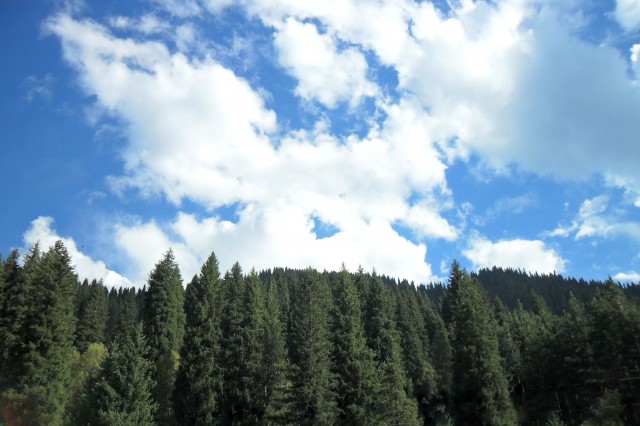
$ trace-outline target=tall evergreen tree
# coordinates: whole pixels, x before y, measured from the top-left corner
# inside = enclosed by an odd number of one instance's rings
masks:
[[[286,377],[288,366],[286,349],[280,305],[276,284],[272,278],[267,287],[267,292],[265,300],[265,315],[261,334],[262,338],[262,351],[263,375],[261,389],[264,389],[265,411],[264,418],[267,423],[283,424],[290,414],[287,401],[290,396],[290,385]]]
[[[151,377],[153,365],[147,358],[149,350],[144,337],[141,324],[137,323],[132,329],[124,329],[112,343],[103,370],[102,377],[94,391],[96,418],[96,424],[107,426],[119,425],[124,426],[150,426],[156,424],[153,418],[158,407],[151,397],[151,391],[154,385]]]
[[[375,414],[378,419],[377,424],[418,425],[418,410],[416,402],[407,395],[407,390],[410,386],[402,364],[400,344],[395,319],[395,308],[388,292],[380,277],[374,274],[368,284],[367,298],[365,312],[365,332],[368,345],[374,352],[374,357],[379,379],[379,393],[375,395],[377,408]]]
[[[344,424],[374,424],[377,420],[375,416],[375,397],[378,391],[377,386],[377,380],[372,351],[367,347],[361,317],[361,309],[356,287],[349,273],[343,264],[334,292],[332,336],[333,340],[332,369],[336,379],[335,386],[340,422]]]
[[[223,379],[223,386],[220,407],[218,411],[221,421],[228,423],[235,423],[242,422],[246,416],[246,400],[244,384],[247,373],[246,362],[246,344],[243,331],[245,314],[243,303],[243,298],[245,291],[245,282],[240,265],[236,262],[229,271],[227,271],[221,283],[221,289],[223,304],[220,321],[221,327],[221,346],[220,363]]]
[[[85,352],[89,344],[94,343],[106,343],[106,333],[108,310],[106,289],[102,283],[94,280],[91,284],[87,286],[87,295],[79,307],[78,312],[78,319],[76,331],[76,346],[81,352]]]
[[[73,342],[75,327],[75,302],[76,280],[70,257],[62,242],[58,241],[44,254],[40,255],[38,247],[34,247],[25,260],[26,284],[21,291],[22,308],[21,322],[14,348],[18,348],[11,355],[16,368],[16,386],[5,394],[2,408],[11,414],[17,424],[42,424],[57,425],[62,424],[65,409],[70,395],[69,388],[71,381],[70,365],[73,359]]]
[[[333,379],[330,369],[330,360],[331,348],[329,322],[329,310],[331,302],[331,296],[328,284],[325,278],[320,276],[318,272],[309,268],[302,272],[292,303],[291,358],[293,363],[293,388],[295,417],[295,422],[299,424],[331,424],[335,422],[336,416],[336,410],[332,388]]]
[[[589,317],[590,329],[590,338],[593,350],[593,378],[604,388],[617,389],[619,400],[624,409],[622,418],[626,424],[636,424],[640,422],[640,365],[640,310],[637,305],[632,304],[619,286],[609,279],[599,291],[590,305]]]
[[[476,281],[472,281],[465,272],[458,269],[454,263],[450,277],[449,298],[451,318],[451,325],[453,332],[454,368],[453,386],[456,417],[458,424],[509,425],[517,423],[508,388],[508,383],[504,373],[500,356],[495,321],[492,315],[489,303]]]
[[[0,387],[13,386],[23,372],[22,366],[23,354],[26,349],[21,343],[22,338],[26,337],[25,318],[27,311],[31,308],[27,302],[31,282],[27,280],[27,276],[19,262],[19,252],[14,249],[3,264],[3,299],[0,305],[0,339],[3,343],[0,347]]]
[[[220,288],[220,277],[218,261],[213,251],[202,267],[199,275],[195,277],[187,287],[185,294],[185,304],[186,322],[184,342],[181,351],[180,363],[174,396],[174,401],[176,416],[180,424],[201,425],[209,425],[214,423],[216,408],[221,390],[221,379],[218,365],[219,361],[220,333],[220,314],[216,302]]]
[[[170,249],[157,264],[149,276],[145,307],[143,314],[145,335],[150,348],[150,358],[154,366],[153,378],[156,383],[152,395],[159,408],[156,414],[156,421],[161,424],[170,424],[174,423],[173,407],[171,401],[177,368],[180,348],[183,340],[185,317],[183,308],[184,302],[184,292],[180,270]]]
[[[422,410],[426,410],[428,402],[434,394],[436,388],[434,371],[429,361],[430,357],[429,338],[425,328],[424,318],[420,312],[416,298],[415,289],[407,283],[399,283],[399,293],[397,301],[397,322],[400,340],[404,368],[412,385],[412,395],[420,403]]]

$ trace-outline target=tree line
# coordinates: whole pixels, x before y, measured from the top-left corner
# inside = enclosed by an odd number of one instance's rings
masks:
[[[185,286],[172,251],[166,252],[153,269],[144,288],[107,288],[99,281],[79,281],[66,248],[59,242],[44,251],[36,244],[23,257],[15,250],[5,259],[0,256],[0,412],[6,425],[165,425],[302,424],[389,425],[640,424],[640,308],[636,302],[637,286],[622,287],[610,280],[600,283],[493,268],[469,274],[454,260],[447,283],[423,286],[359,270],[326,271],[283,269],[244,272],[238,262],[222,275],[214,252]]]

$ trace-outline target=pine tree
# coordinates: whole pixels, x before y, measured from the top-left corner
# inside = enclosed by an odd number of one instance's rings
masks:
[[[152,393],[154,401],[158,404],[159,408],[156,414],[156,421],[161,424],[172,424],[174,420],[173,409],[171,401],[177,368],[180,348],[183,340],[185,317],[183,308],[184,302],[184,292],[180,270],[170,249],[157,264],[149,276],[145,307],[143,314],[145,335],[148,341],[150,352],[150,358],[154,366],[153,378],[155,382],[155,387]]]
[[[454,355],[454,372],[453,385],[455,409],[458,424],[509,425],[515,424],[516,420],[508,389],[508,383],[503,370],[496,332],[497,326],[491,312],[489,303],[476,281],[471,280],[464,271],[460,272],[453,264],[450,279],[449,295]]]
[[[412,395],[421,405],[422,411],[426,410],[426,405],[433,395],[436,387],[434,370],[429,362],[430,357],[429,338],[425,328],[424,319],[419,309],[414,288],[404,281],[398,285],[399,294],[397,306],[397,322],[400,340],[404,368],[412,385]]]
[[[246,350],[243,329],[245,315],[243,303],[243,298],[245,291],[245,282],[240,265],[236,262],[225,275],[221,283],[221,289],[223,304],[220,321],[221,327],[221,344],[220,363],[223,379],[223,387],[218,414],[222,422],[227,423],[241,422],[246,415],[245,392],[243,385],[247,374],[246,363]]]
[[[0,305],[0,339],[3,343],[0,347],[0,387],[12,387],[23,372],[22,367],[23,351],[27,349],[21,345],[21,337],[26,337],[25,316],[30,307],[27,303],[28,289],[30,282],[19,262],[19,252],[14,249],[3,264],[3,299]]]
[[[599,291],[590,305],[589,315],[590,331],[590,340],[593,346],[593,366],[592,377],[604,387],[615,388],[618,394],[618,398],[624,409],[622,418],[626,424],[640,424],[640,385],[637,379],[640,375],[640,366],[638,362],[640,358],[640,310],[637,305],[632,304],[619,286],[609,279]]]
[[[80,305],[78,311],[78,320],[76,332],[76,346],[81,352],[85,352],[89,344],[94,343],[106,343],[106,332],[108,311],[106,290],[103,284],[94,280],[87,288],[87,294],[85,300]]]
[[[109,291],[107,298],[107,323],[105,337],[107,342],[111,342],[113,338],[117,331],[117,327],[116,327],[120,311],[119,299],[118,294],[118,290],[113,286]]]
[[[379,379],[379,392],[375,395],[376,401],[376,415],[379,424],[405,425],[418,425],[418,410],[416,402],[408,396],[406,391],[409,385],[402,363],[401,352],[395,318],[395,308],[389,294],[380,277],[375,275],[369,280],[365,313],[365,332],[368,345],[374,352],[374,358]]]
[[[262,333],[262,346],[263,380],[261,386],[264,390],[265,410],[264,418],[267,423],[284,424],[290,413],[287,401],[290,397],[290,384],[287,380],[286,375],[288,368],[288,364],[282,319],[276,284],[273,279],[269,281],[265,303],[265,314]]]
[[[154,385],[151,375],[154,365],[147,359],[148,350],[142,330],[142,325],[138,322],[135,328],[121,332],[110,346],[108,355],[103,370],[103,375],[94,391],[97,424],[107,426],[150,426],[155,424],[154,416],[158,407],[151,397],[151,391]]]
[[[336,378],[335,389],[339,413],[339,421],[344,424],[372,424],[376,422],[375,411],[375,396],[378,392],[375,368],[373,358],[373,352],[367,347],[361,317],[361,308],[356,288],[349,273],[343,266],[335,287],[332,334],[333,340],[332,369]]]
[[[199,275],[194,277],[185,292],[185,304],[186,322],[184,342],[181,351],[180,363],[174,396],[174,403],[177,420],[180,424],[199,425],[209,425],[214,423],[216,409],[221,390],[221,381],[219,368],[220,336],[220,314],[216,303],[220,289],[220,277],[218,260],[212,252],[202,267]]]
[[[332,390],[333,378],[330,371],[330,358],[331,348],[329,324],[329,312],[331,301],[331,296],[327,281],[314,270],[308,269],[301,274],[292,304],[291,357],[293,364],[293,407],[295,411],[295,422],[301,424],[331,424],[335,422],[336,416],[336,409]]]
[[[69,255],[62,242],[58,241],[45,253],[41,255],[36,245],[25,259],[26,282],[20,292],[18,309],[21,322],[12,348],[16,349],[10,356],[15,367],[15,387],[4,394],[2,405],[4,410],[11,413],[17,424],[40,424],[57,425],[62,424],[64,412],[70,396],[69,387],[71,380],[70,365],[73,359],[73,342],[75,327],[74,309],[75,305],[76,280]]]
[[[418,299],[421,311],[423,315],[426,329],[429,335],[431,351],[431,362],[434,368],[436,384],[436,391],[441,400],[447,400],[451,392],[452,370],[451,364],[452,360],[451,344],[446,326],[442,318],[436,311],[431,302],[424,291],[420,291]]]

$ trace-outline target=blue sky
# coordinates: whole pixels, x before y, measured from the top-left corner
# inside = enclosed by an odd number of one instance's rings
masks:
[[[454,257],[470,270],[494,265],[594,279],[640,280],[640,4],[636,0],[594,1],[509,0],[495,1],[326,0],[212,0],[52,1],[8,2],[0,4],[0,44],[4,65],[0,71],[0,104],[1,252],[63,238],[82,277],[103,278],[108,285],[141,285],[162,253],[171,246],[187,280],[214,249],[224,270],[237,260],[244,268],[281,266],[338,269],[342,263],[420,282],[440,281]]]

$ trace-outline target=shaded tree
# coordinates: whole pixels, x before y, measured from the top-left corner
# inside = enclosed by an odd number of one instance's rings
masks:
[[[171,400],[178,363],[180,347],[183,339],[185,318],[183,307],[184,303],[184,293],[180,272],[172,251],[170,249],[157,264],[148,279],[148,289],[146,295],[145,308],[143,312],[144,332],[148,342],[150,359],[154,365],[153,376],[155,383],[152,395],[159,408],[156,414],[156,421],[161,424],[172,424],[174,420],[173,407]]]
[[[220,290],[220,277],[218,260],[212,252],[202,267],[199,275],[194,277],[186,289],[185,296],[185,303],[186,323],[184,341],[182,348],[174,398],[176,416],[180,424],[205,425],[214,423],[216,406],[221,390],[221,383],[220,372],[218,367],[219,357],[220,334],[219,329],[220,313],[216,304],[217,294]]]
[[[455,408],[454,412],[458,424],[509,425],[516,424],[515,413],[510,398],[507,379],[504,373],[496,333],[497,326],[491,312],[489,303],[478,284],[469,278],[465,272],[458,269],[454,261],[450,277],[448,300],[450,304],[451,326],[453,338],[453,391]]]
[[[295,412],[295,422],[302,424],[330,424],[335,422],[336,416],[336,407],[332,390],[333,384],[333,378],[330,369],[330,357],[331,351],[329,313],[331,301],[331,296],[328,284],[325,278],[312,269],[306,269],[301,275],[292,302],[291,357],[293,365],[293,408]]]

